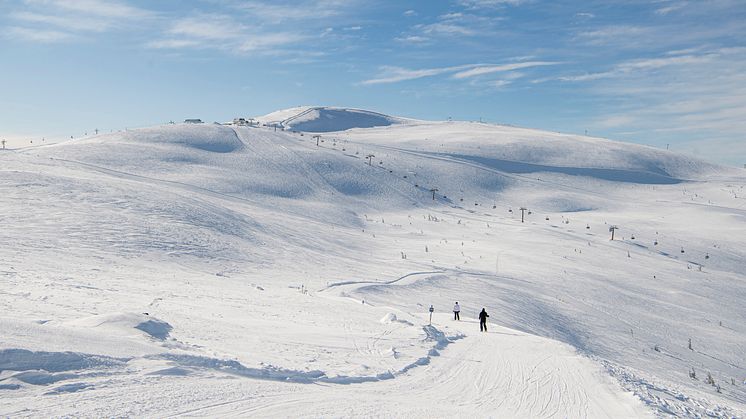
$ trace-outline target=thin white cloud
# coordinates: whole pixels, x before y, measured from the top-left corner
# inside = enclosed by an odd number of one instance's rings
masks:
[[[160,40],[152,41],[146,44],[146,47],[156,49],[176,49],[196,47],[201,47],[203,44],[200,42],[195,40],[181,39],[164,39]]]
[[[45,43],[86,39],[92,33],[99,33],[132,27],[140,23],[145,19],[155,18],[156,14],[150,11],[129,5],[120,1],[82,0],[24,0],[21,4],[25,6],[9,13],[7,17],[17,23],[11,33],[5,33],[7,37]]]
[[[430,41],[430,38],[422,36],[414,35],[410,35],[412,36],[405,36],[394,38],[394,40],[402,43],[415,44],[421,44],[426,43]]]
[[[640,38],[649,36],[654,31],[650,28],[641,26],[625,25],[612,25],[579,33],[576,37],[578,40],[594,46],[615,45],[621,46],[634,45]]]
[[[362,81],[361,84],[366,85],[386,84],[446,74],[455,73],[451,78],[458,79],[463,79],[500,72],[509,72],[505,76],[503,81],[491,82],[505,85],[516,79],[523,77],[523,74],[512,71],[519,69],[560,64],[556,62],[540,61],[530,61],[528,62],[521,62],[498,65],[478,64],[479,63],[444,67],[420,69],[410,69],[394,66],[387,66],[381,67],[381,73],[375,78]]]
[[[132,6],[126,3],[112,0],[108,0],[104,1],[100,0],[25,0],[26,4],[50,8],[50,7],[63,10],[108,18],[137,19],[151,17],[153,13],[147,10]]]
[[[238,50],[242,52],[247,52],[263,50],[300,42],[306,39],[306,37],[302,35],[293,33],[271,33],[269,34],[251,35],[244,39],[238,47]]]
[[[206,40],[219,40],[234,39],[241,36],[243,30],[242,26],[231,17],[223,15],[201,15],[193,17],[189,17],[177,20],[172,25],[167,31],[168,34]]]
[[[560,63],[555,62],[539,61],[530,61],[528,62],[522,62],[489,66],[480,66],[459,72],[453,75],[453,78],[460,79],[478,76],[500,72],[505,72],[520,69],[533,67],[555,65]]]
[[[495,8],[506,6],[517,6],[528,2],[528,0],[460,0],[458,3],[462,6],[470,9],[474,9]]]
[[[27,23],[48,25],[67,30],[78,31],[103,32],[107,30],[111,27],[111,23],[107,20],[88,16],[76,17],[61,15],[52,15],[29,12],[14,12],[9,15],[10,18]]]
[[[688,3],[688,2],[683,1],[677,3],[671,4],[667,6],[659,8],[655,10],[655,13],[659,15],[666,15],[675,11],[680,10],[686,7]]]
[[[421,30],[423,34],[432,35],[461,35],[470,36],[478,33],[472,28],[467,26],[454,23],[444,22],[435,22],[437,23],[416,25],[415,29]]]
[[[672,66],[682,66],[702,64],[710,62],[718,58],[724,53],[729,53],[728,49],[722,49],[708,52],[698,55],[689,54],[681,55],[675,55],[673,51],[665,54],[661,57],[654,58],[630,60],[619,63],[609,70],[601,72],[545,78],[534,80],[534,83],[541,83],[554,80],[566,82],[586,82],[625,76],[636,73],[660,69]]]
[[[227,2],[233,7],[257,18],[262,22],[274,23],[278,23],[296,20],[303,20],[307,21],[318,20],[323,20],[345,14],[361,4],[361,0],[305,0],[287,3],[280,3],[265,0],[259,1],[232,0]]]
[[[165,32],[167,36],[163,39],[151,41],[145,45],[149,48],[160,49],[182,49],[186,48],[211,49],[217,49],[237,53],[260,52],[271,53],[271,49],[295,44],[307,39],[307,36],[298,33],[265,31],[261,32],[237,21],[233,16],[214,14],[199,14],[174,21]]]
[[[391,66],[387,66],[381,67],[382,71],[382,74],[373,79],[362,81],[361,84],[366,85],[385,84],[411,80],[454,72],[475,66],[475,64],[471,64],[469,65],[465,65],[437,68],[411,70],[399,67]]]
[[[40,30],[21,27],[13,26],[6,28],[6,32],[5,37],[12,39],[17,39],[25,41],[44,43],[57,43],[70,41],[75,39],[75,36],[69,33],[55,30]]]

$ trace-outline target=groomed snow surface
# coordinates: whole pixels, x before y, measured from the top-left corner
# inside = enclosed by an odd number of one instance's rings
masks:
[[[744,417],[746,412],[746,189],[746,173],[670,152],[607,140],[480,123],[416,121],[345,108],[303,107],[259,117],[262,127],[175,124],[108,134],[60,143],[0,151],[0,278],[0,417],[236,416],[283,417]],[[483,306],[490,315],[487,333],[480,332],[476,316]],[[457,300],[462,305],[461,321],[453,321],[450,309]],[[430,324],[428,306],[436,309]],[[618,227],[611,242],[609,228]]]

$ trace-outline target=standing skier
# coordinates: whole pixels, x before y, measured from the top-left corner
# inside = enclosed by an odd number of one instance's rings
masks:
[[[487,319],[489,316],[486,312],[485,308],[484,307],[480,313],[479,312],[480,327],[480,331],[487,332],[487,328],[486,323]]]
[[[459,316],[460,311],[460,307],[458,302],[456,302],[453,309],[454,315],[454,320],[459,320],[460,322],[460,314]]]

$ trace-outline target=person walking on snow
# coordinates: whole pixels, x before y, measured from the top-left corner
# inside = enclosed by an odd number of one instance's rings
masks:
[[[459,316],[460,311],[460,307],[458,302],[456,302],[453,309],[454,315],[454,320],[459,320],[460,322],[460,314]]]
[[[487,328],[486,323],[487,319],[489,316],[486,312],[485,308],[484,307],[480,313],[479,312],[480,327],[480,331],[487,332]]]

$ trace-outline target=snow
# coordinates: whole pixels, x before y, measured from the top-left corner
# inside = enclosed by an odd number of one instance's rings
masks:
[[[746,308],[746,257],[743,228],[746,217],[746,173],[663,150],[593,138],[481,123],[413,121],[355,109],[306,107],[272,113],[259,121],[281,123],[288,131],[259,127],[175,124],[94,136],[52,145],[14,148],[0,152],[0,240],[6,244],[0,265],[0,416],[153,416],[606,417],[689,416],[744,417],[746,410]],[[490,315],[489,333],[480,333],[476,317],[483,306]],[[453,301],[461,303],[461,322],[451,320]],[[320,132],[319,146],[313,136],[290,131]],[[704,382],[709,372],[720,389]],[[611,242],[608,227],[620,226]],[[427,308],[436,307],[431,326]],[[528,209],[521,223],[520,206]]]
[[[254,119],[268,126],[280,126],[286,129],[316,133],[321,133],[343,131],[356,128],[364,128],[381,127],[410,122],[403,118],[399,118],[371,111],[358,109],[327,107],[321,106],[317,107],[300,107],[274,112]]]

